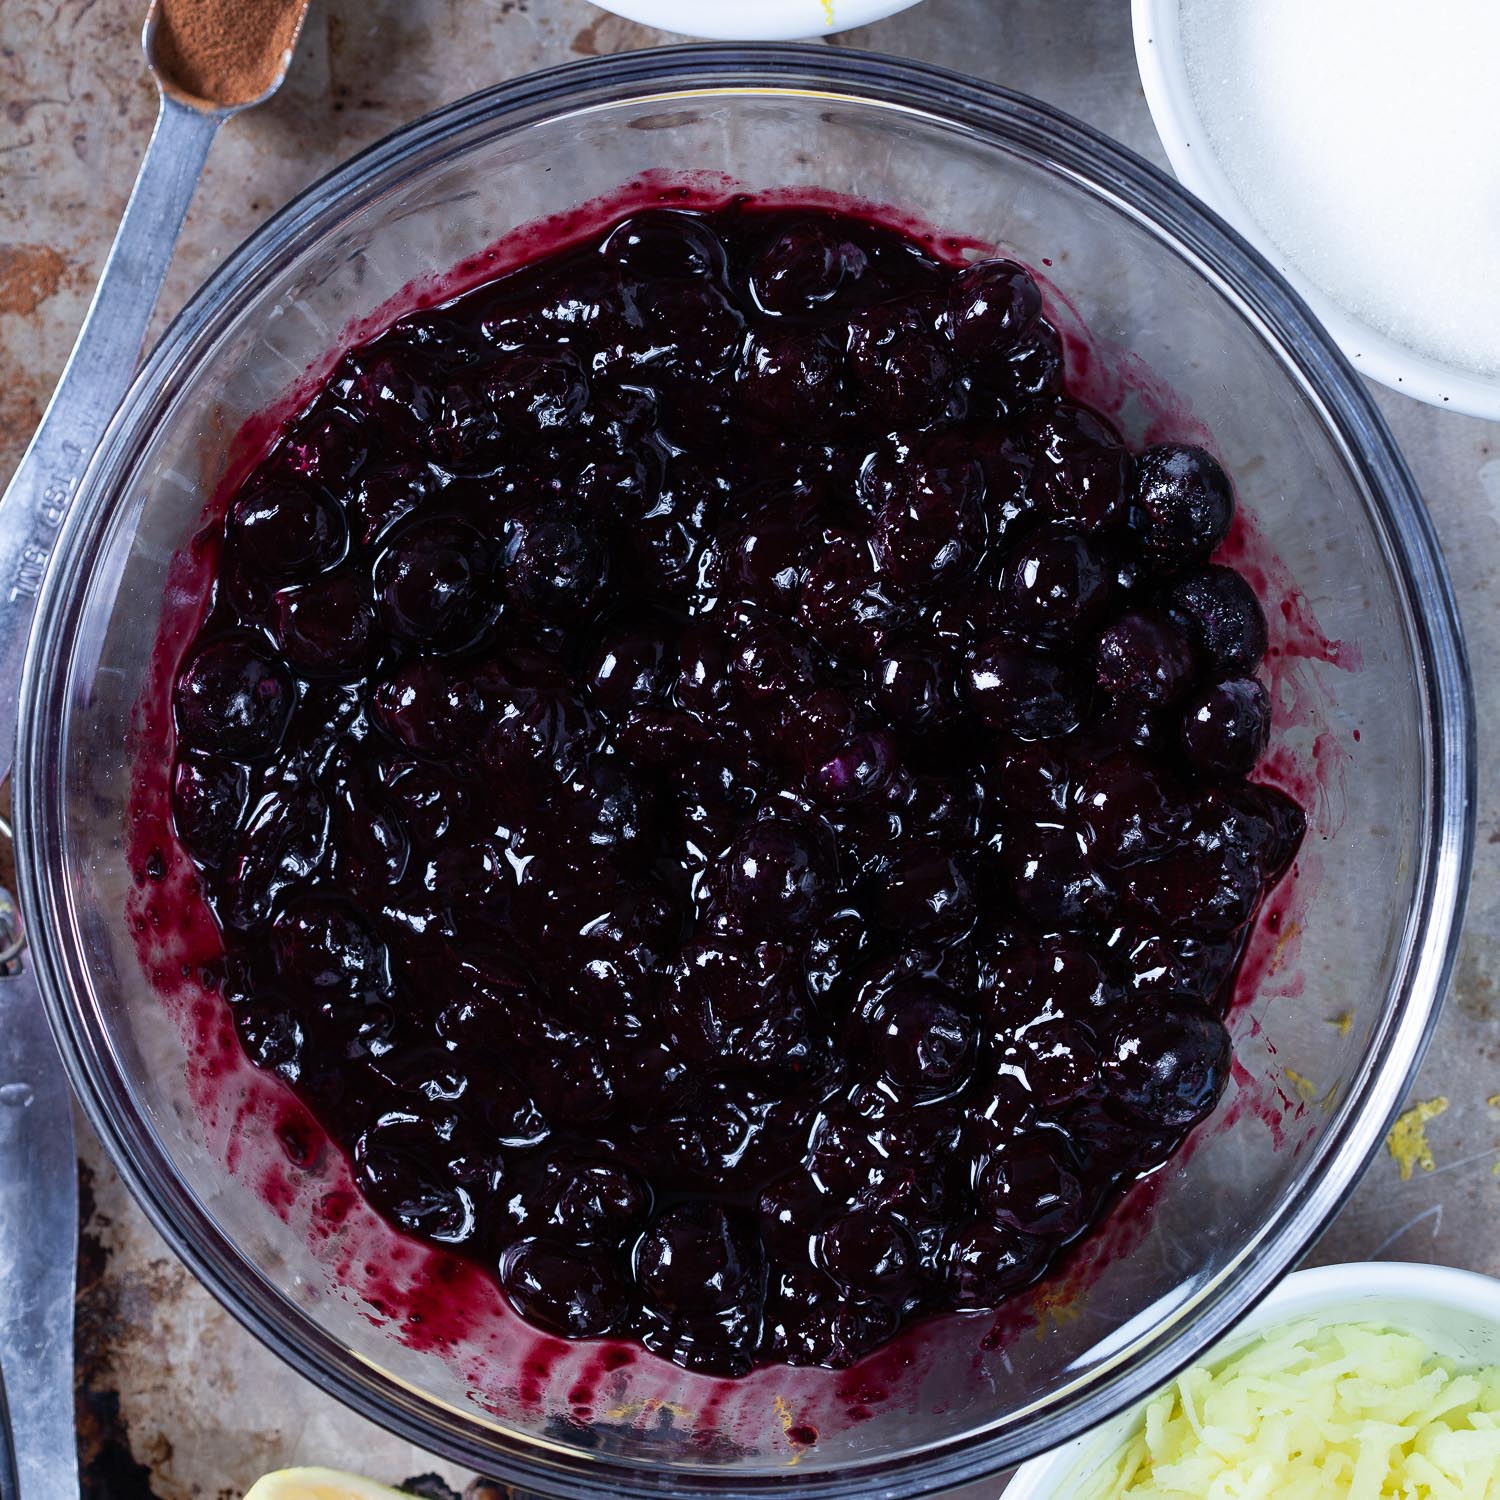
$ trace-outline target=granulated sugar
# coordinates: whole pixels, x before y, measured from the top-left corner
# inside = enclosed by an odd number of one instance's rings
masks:
[[[1187,74],[1209,146],[1246,209],[1281,254],[1272,258],[1314,284],[1355,317],[1405,346],[1474,373],[1500,374],[1500,0],[1182,0],[1181,25]]]

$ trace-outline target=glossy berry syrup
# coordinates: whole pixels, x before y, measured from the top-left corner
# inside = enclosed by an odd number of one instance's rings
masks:
[[[1006,260],[945,267],[896,232],[845,214],[738,204],[709,213],[645,210],[582,246],[547,256],[354,348],[229,505],[212,606],[175,682],[174,819],[224,933],[224,987],[247,1055],[291,1085],[346,1151],[368,1200],[399,1227],[488,1267],[521,1315],[554,1334],[632,1339],[688,1368],[736,1376],[765,1361],[847,1366],[928,1312],[993,1307],[1032,1282],[1212,1110],[1231,1064],[1223,1017],[1251,918],[1298,848],[1304,818],[1290,798],[1249,781],[1269,735],[1264,616],[1244,578],[1210,560],[1233,520],[1233,486],[1212,456],[1177,444],[1131,454],[1105,418],[1067,397],[1060,346],[1029,273]]]

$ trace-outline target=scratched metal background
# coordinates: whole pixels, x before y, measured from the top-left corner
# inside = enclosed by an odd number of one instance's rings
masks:
[[[361,1421],[288,1371],[226,1316],[146,1225],[85,1128],[80,1147],[84,1213],[78,1309],[78,1407],[86,1500],[235,1500],[260,1472],[301,1461],[356,1468],[452,1500],[472,1478]],[[0,0],[0,481],[9,476],[66,356],[150,129],[156,103],[135,43],[146,0]],[[271,105],[233,122],[216,143],[184,233],[161,311],[168,316],[236,243],[283,201],[339,160],[418,113],[510,75],[588,55],[675,40],[597,11],[586,0],[317,0],[287,86]],[[1500,1273],[1500,1112],[1485,1102],[1500,1092],[1500,801],[1500,758],[1482,763],[1478,872],[1458,981],[1414,1097],[1450,1101],[1425,1127],[1435,1166],[1402,1180],[1396,1159],[1383,1153],[1315,1257],[1431,1259]],[[917,57],[981,75],[1052,101],[1162,162],[1134,69],[1127,0],[928,0],[913,11],[832,42]],[[1447,547],[1477,669],[1482,746],[1500,733],[1500,675],[1491,669],[1500,645],[1500,428],[1379,393],[1425,492]]]

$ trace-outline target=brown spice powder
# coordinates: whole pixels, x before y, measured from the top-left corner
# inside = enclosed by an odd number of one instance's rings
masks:
[[[160,0],[156,53],[164,83],[173,90],[215,106],[243,105],[268,91],[281,72],[285,56],[294,43],[308,0]]]

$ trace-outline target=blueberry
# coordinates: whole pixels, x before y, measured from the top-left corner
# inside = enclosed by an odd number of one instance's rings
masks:
[[[284,735],[296,702],[295,689],[286,667],[249,633],[236,633],[216,638],[198,647],[178,676],[173,695],[178,741],[185,746],[244,759],[260,757],[274,751]]]
[[[668,643],[660,629],[646,623],[607,632],[596,653],[589,674],[589,696],[594,705],[613,715],[623,717],[631,709],[655,703],[663,693],[672,667]]]
[[[472,634],[485,614],[488,585],[488,545],[472,527],[455,520],[416,521],[397,534],[378,558],[374,572],[376,611],[381,624],[393,634],[413,643],[452,644]]]
[[[817,922],[838,884],[834,841],[827,827],[819,821],[770,817],[753,822],[735,839],[718,862],[713,883],[716,904],[734,930],[776,937],[804,932]]]
[[[968,700],[986,726],[1024,740],[1050,739],[1069,734],[1082,722],[1087,702],[1083,689],[1071,667],[1062,659],[1043,655],[1002,638],[994,638],[977,647],[967,666],[965,685]]]
[[[1233,779],[1248,775],[1268,746],[1271,724],[1270,700],[1264,685],[1252,677],[1234,677],[1215,683],[1193,695],[1183,707],[1179,737],[1183,756],[1194,769],[1211,778]]]
[[[815,429],[832,418],[839,397],[843,354],[822,332],[771,330],[751,333],[747,339],[738,378],[745,402],[756,415],[779,428],[798,430]]]
[[[972,923],[976,908],[973,882],[964,862],[937,844],[912,842],[892,855],[883,876],[876,902],[876,912],[895,931],[946,939],[961,933]]]
[[[977,1183],[979,1200],[993,1222],[1033,1236],[1071,1236],[1085,1225],[1091,1207],[1063,1137],[1051,1133],[1026,1135],[1007,1142],[991,1156]]]
[[[1131,610],[1118,618],[1102,631],[1096,650],[1096,679],[1100,687],[1118,702],[1158,707],[1179,697],[1190,684],[1193,668],[1192,650],[1181,632],[1168,620],[1154,612]]]
[[[961,408],[961,392],[952,353],[935,330],[935,311],[922,302],[892,303],[864,310],[851,319],[848,335],[848,368],[868,422],[889,428],[901,422],[924,426]]]
[[[791,954],[777,943],[746,944],[727,940],[691,942],[682,949],[667,975],[667,1009],[674,1017],[674,1038],[684,1056],[695,1063],[737,1069],[758,1077],[805,1074],[817,1064],[816,1049],[800,975]]]
[[[1104,557],[1084,535],[1069,529],[1044,532],[1012,553],[1005,565],[1001,595],[1008,622],[1014,630],[1047,641],[1065,641],[1092,621],[1108,603],[1111,577]]]
[[[650,1191],[635,1173],[618,1163],[569,1153],[554,1153],[546,1159],[537,1177],[515,1200],[521,1211],[521,1226],[529,1233],[547,1236],[572,1246],[599,1244],[617,1247],[632,1239],[645,1224],[651,1209]]]
[[[1039,319],[1030,333],[993,360],[973,368],[974,377],[1009,407],[1019,410],[1038,407],[1056,398],[1061,393],[1064,377],[1064,359],[1061,341],[1055,329],[1044,320]]]
[[[1036,282],[1024,267],[1006,259],[992,259],[971,265],[958,274],[950,284],[948,295],[948,328],[957,353],[966,364],[983,365],[1008,353],[1032,331],[1042,310],[1042,297]]]
[[[364,586],[351,570],[338,570],[295,588],[283,589],[276,595],[276,639],[284,656],[300,672],[308,676],[334,676],[358,675],[368,664],[372,649],[375,615]]]
[[[966,1081],[973,1063],[977,1041],[977,1023],[946,987],[934,981],[913,980],[894,985],[876,1012],[875,1053],[886,1076],[898,1086],[925,1095],[947,1094]]]
[[[1168,591],[1165,603],[1170,614],[1192,644],[1219,675],[1251,674],[1264,656],[1269,642],[1265,615],[1252,589],[1242,576],[1227,567],[1209,566],[1180,580]]]
[[[908,1232],[891,1215],[867,1210],[842,1215],[825,1226],[817,1240],[818,1264],[847,1295],[865,1299],[878,1299],[899,1305],[909,1295],[918,1274],[918,1253]]]
[[[371,697],[372,717],[395,742],[418,753],[438,756],[449,755],[470,747],[481,720],[483,705],[472,682],[441,659],[419,658],[410,659],[374,685]]]
[[[1049,1259],[1047,1242],[1007,1227],[976,1222],[951,1231],[943,1240],[943,1268],[950,1305],[960,1311],[992,1308],[1039,1278]]]
[[[1032,492],[1043,509],[1057,519],[1092,533],[1119,525],[1125,519],[1131,462],[1117,432],[1097,413],[1086,407],[1063,401],[1037,425]]]
[[[1148,449],[1137,458],[1130,500],[1130,524],[1151,557],[1164,565],[1175,567],[1205,561],[1230,532],[1235,505],[1232,483],[1219,463],[1200,447],[1165,443]]]
[[[808,313],[835,299],[841,291],[857,281],[867,268],[864,252],[823,223],[812,221],[789,226],[771,238],[750,263],[749,285],[757,304],[772,315]]]
[[[625,1324],[633,1307],[629,1286],[608,1255],[569,1248],[540,1239],[525,1239],[510,1247],[502,1255],[499,1268],[501,1285],[515,1309],[529,1321],[550,1332],[569,1338],[599,1337]]]
[[[364,1194],[403,1230],[449,1245],[462,1245],[476,1237],[477,1223],[475,1203],[467,1188],[453,1181],[449,1161],[454,1153],[430,1123],[416,1116],[387,1115],[357,1138],[353,1152],[354,1174]]]
[[[585,616],[600,603],[608,583],[610,554],[598,527],[568,513],[533,507],[513,516],[507,528],[501,572],[507,598],[517,606],[546,620],[570,620]]]
[[[699,1203],[669,1208],[645,1232],[635,1250],[635,1275],[642,1294],[658,1307],[685,1314],[714,1312],[733,1304],[758,1272],[761,1252],[753,1227],[717,1204]]]
[[[248,779],[244,766],[212,755],[188,753],[179,758],[174,771],[172,799],[175,829],[197,864],[213,869],[222,865],[230,850],[247,803]]]
[[[895,726],[906,731],[924,731],[952,723],[958,709],[958,686],[951,658],[935,642],[923,643],[919,638],[888,641],[871,671],[873,695],[882,713]]]
[[[342,556],[347,542],[347,530],[342,512],[328,493],[314,486],[274,480],[264,485],[241,491],[231,507],[229,526],[233,546],[255,571],[272,580],[287,580],[328,567]]]
[[[725,249],[712,229],[700,216],[670,209],[646,209],[621,222],[605,237],[599,252],[631,273],[644,278],[718,278],[725,268]]]
[[[307,896],[288,907],[273,923],[270,940],[277,969],[284,985],[333,1004],[381,993],[390,988],[389,961],[385,946],[361,912],[339,897]]]
[[[953,463],[914,455],[878,512],[873,533],[877,563],[899,591],[928,594],[946,588],[973,571],[985,547],[987,523],[983,471],[976,459],[959,454]]]
[[[1110,1095],[1143,1124],[1154,1129],[1181,1131],[1203,1119],[1213,1108],[1227,1080],[1230,1057],[1230,1041],[1222,1024],[1198,1005],[1187,1000],[1166,999],[1140,1003],[1118,1019],[1104,1052],[1102,1076]]]

